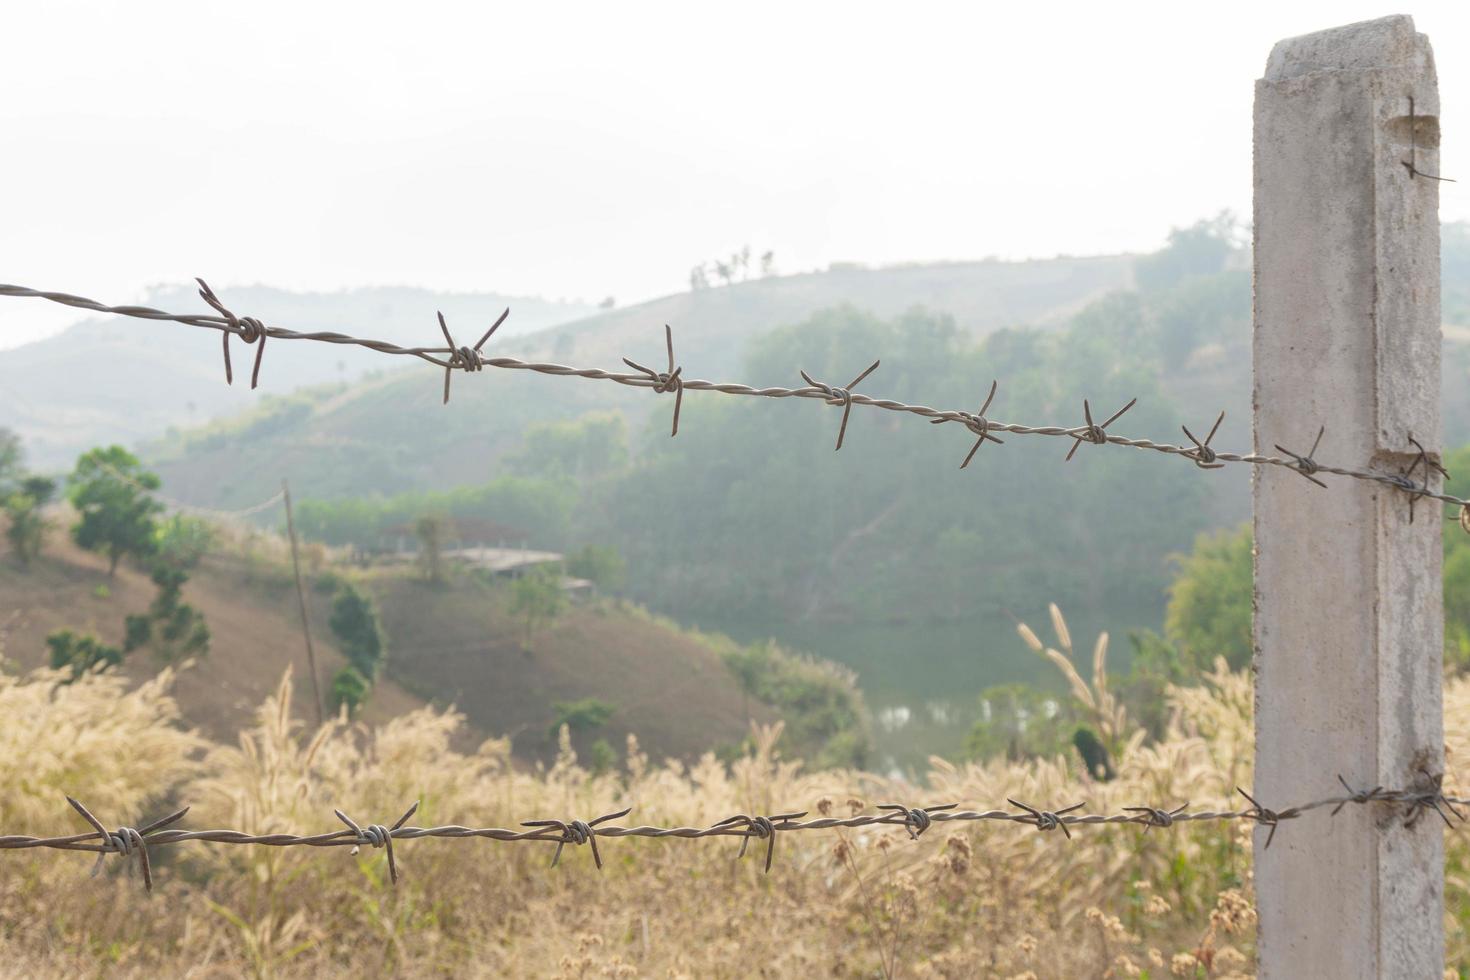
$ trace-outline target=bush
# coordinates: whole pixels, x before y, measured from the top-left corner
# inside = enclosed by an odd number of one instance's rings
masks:
[[[611,771],[618,765],[618,754],[609,742],[604,739],[598,739],[592,743],[589,752],[589,764],[593,775],[601,775]]]
[[[1249,523],[1236,528],[1198,536],[1192,552],[1178,559],[1179,573],[1168,589],[1169,597],[1165,621],[1165,637],[1177,648],[1187,666],[1197,675],[1218,656],[1224,656],[1232,669],[1241,669],[1250,663],[1253,650],[1252,622],[1253,586],[1252,532]]]
[[[377,677],[385,657],[385,642],[375,605],[369,597],[350,584],[345,584],[335,600],[329,622],[329,626],[341,649],[357,672],[370,681]]]
[[[72,681],[95,668],[100,671],[120,665],[125,654],[116,648],[103,644],[95,634],[77,634],[70,630],[63,629],[50,633],[45,640],[50,652],[49,661],[53,669],[70,669]]]
[[[594,698],[587,698],[570,702],[554,702],[552,706],[555,718],[548,730],[549,737],[555,739],[562,728],[566,727],[573,735],[587,732],[603,726],[615,711],[615,706]]]
[[[512,587],[511,614],[521,619],[524,625],[524,648],[528,650],[534,634],[559,616],[566,606],[567,600],[562,585],[562,576],[558,568],[543,565],[532,568],[515,580]]]
[[[44,477],[31,476],[22,480],[18,489],[0,498],[0,503],[8,518],[6,537],[20,562],[25,566],[40,555],[45,535],[51,524],[42,514],[42,509],[54,494],[56,487],[55,481]]]
[[[732,644],[720,652],[724,662],[737,679],[744,694],[776,709],[786,723],[784,735],[792,751],[819,767],[862,767],[871,755],[872,741],[866,709],[853,672],[832,663],[791,654],[770,641],[741,648]]]
[[[593,545],[586,545],[579,550],[568,556],[565,563],[566,572],[569,576],[590,580],[602,591],[615,592],[622,588],[626,575],[626,564],[615,548]]]
[[[336,572],[329,569],[323,571],[314,578],[312,585],[313,590],[318,594],[331,595],[339,591],[346,583],[346,579]]]
[[[355,713],[359,706],[367,700],[372,688],[372,682],[352,666],[348,665],[341,668],[333,677],[330,694],[330,706],[334,712],[339,712],[345,707],[349,714]]]
[[[211,634],[202,614],[192,606],[181,601],[183,584],[189,579],[186,571],[159,562],[154,566],[151,578],[159,590],[145,615],[128,615],[125,621],[125,651],[128,652],[151,643],[160,659],[169,662],[191,656],[206,656],[209,651]]]
[[[158,526],[156,534],[156,552],[155,561],[167,567],[185,571],[193,569],[214,544],[215,529],[205,521],[181,515],[176,515]]]

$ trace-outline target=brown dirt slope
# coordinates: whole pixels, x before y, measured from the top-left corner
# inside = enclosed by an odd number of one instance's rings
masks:
[[[180,673],[173,688],[186,723],[213,738],[232,742],[289,666],[296,675],[294,714],[301,719],[312,719],[311,693],[295,595],[287,579],[247,579],[236,563],[208,556],[184,588],[184,599],[203,613],[212,633],[211,653]],[[143,572],[123,566],[109,582],[104,559],[74,546],[60,530],[51,532],[44,556],[28,569],[21,569],[0,540],[0,621],[5,659],[25,669],[46,664],[45,635],[62,628],[93,632],[108,644],[122,645],[125,615],[143,612],[155,594],[155,586]],[[422,706],[425,702],[390,682],[381,684],[360,716],[366,722],[379,722]],[[325,695],[330,676],[347,662],[330,642],[325,602],[313,595],[313,632]],[[138,651],[124,663],[126,674],[140,680],[155,675],[160,665],[150,652]],[[97,586],[106,586],[110,596],[98,598]]]
[[[453,702],[477,727],[511,736],[517,756],[546,759],[554,755],[556,742],[548,730],[554,719],[553,702],[597,698],[616,708],[606,726],[573,742],[580,751],[594,738],[604,738],[620,752],[630,731],[638,736],[641,748],[654,758],[690,758],[707,749],[739,741],[749,732],[746,706],[734,678],[711,648],[689,635],[606,601],[577,604],[535,635],[525,649],[522,624],[507,613],[507,591],[465,577],[441,589],[402,575],[374,577],[366,585],[376,597],[389,638],[388,674],[416,694]],[[769,707],[751,703],[748,717],[767,723],[775,719]]]
[[[358,717],[375,724],[430,703],[456,706],[470,721],[457,749],[472,750],[486,735],[510,735],[521,758],[544,759],[554,756],[553,702],[597,697],[617,709],[606,727],[575,742],[584,751],[593,738],[605,738],[620,752],[630,731],[653,758],[694,758],[711,747],[740,740],[748,731],[746,708],[733,678],[710,648],[673,628],[602,602],[575,605],[533,639],[526,654],[520,625],[507,614],[505,590],[465,578],[445,588],[432,588],[407,573],[378,573],[363,583],[377,599],[388,642],[388,670]],[[180,672],[173,689],[186,723],[216,740],[233,741],[289,666],[296,675],[294,715],[310,720],[313,710],[294,587],[287,567],[232,555],[209,555],[189,579],[183,598],[203,613],[212,633],[211,654]],[[94,632],[106,643],[122,646],[124,616],[145,610],[156,590],[144,573],[124,565],[109,582],[102,557],[77,549],[59,528],[50,534],[45,555],[29,569],[21,569],[0,538],[0,647],[11,667],[32,668],[46,663],[45,635],[60,628]],[[307,587],[323,693],[346,660],[332,643],[328,622],[331,597]],[[161,665],[147,650],[134,653],[123,667],[137,681],[153,676]],[[769,709],[753,703],[750,715],[764,723],[775,719]]]

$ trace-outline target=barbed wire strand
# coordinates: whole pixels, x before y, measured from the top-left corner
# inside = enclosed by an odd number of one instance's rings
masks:
[[[853,405],[921,416],[936,422],[960,422],[982,441],[1000,442],[992,433],[1069,438],[1075,442],[1066,456],[1070,460],[1083,443],[1120,446],[1180,456],[1207,470],[1228,463],[1291,469],[1320,487],[1327,487],[1317,476],[1327,474],[1389,486],[1407,494],[1411,501],[1430,499],[1459,507],[1458,521],[1470,534],[1470,500],[1436,490],[1430,485],[1434,475],[1447,476],[1442,466],[1408,433],[1417,462],[1404,473],[1389,473],[1320,463],[1313,457],[1326,431],[1323,424],[1311,451],[1300,455],[1279,445],[1275,447],[1283,456],[1217,451],[1208,445],[1223,418],[1223,412],[1203,443],[1184,430],[1192,445],[1185,446],[1111,434],[1106,429],[1137,403],[1136,397],[1101,424],[1093,421],[1089,402],[1085,400],[1083,426],[1030,425],[992,420],[984,414],[995,394],[995,383],[979,413],[937,408],[867,395],[850,390],[880,366],[877,360],[845,387],[832,386],[800,371],[806,388],[766,387],[683,378],[683,368],[674,366],[672,328],[665,326],[670,369],[660,373],[630,360],[625,362],[638,374],[483,355],[483,346],[510,314],[508,308],[473,347],[456,347],[441,313],[438,319],[448,347],[410,347],[328,331],[303,332],[267,325],[258,319],[231,313],[201,278],[200,295],[218,311],[217,315],[172,313],[143,306],[110,306],[85,297],[0,283],[0,296],[39,299],[96,312],[178,323],[223,332],[227,384],[232,378],[227,345],[231,335],[258,345],[251,385],[257,382],[264,339],[299,340],[358,346],[388,355],[414,357],[445,369],[444,401],[448,401],[450,377],[455,370],[478,372],[487,367],[609,382],[676,395],[673,432],[676,436],[684,391],[707,391],[737,396],[820,399],[843,410],[836,448],[841,450]],[[1411,477],[1421,458],[1426,465],[1421,482]],[[975,456],[973,447],[961,469]]]
[[[0,836],[0,851],[40,848],[96,852],[99,857],[91,872],[95,877],[109,853],[122,856],[130,873],[139,868],[147,891],[153,883],[150,849],[189,842],[276,847],[350,847],[355,855],[362,846],[385,850],[391,882],[396,884],[400,876],[393,841],[433,838],[458,839],[481,838],[505,842],[548,842],[557,844],[550,866],[557,867],[566,845],[589,845],[597,869],[604,865],[596,840],[635,837],[661,839],[741,838],[740,858],[752,839],[766,842],[765,871],[771,870],[777,833],[900,825],[915,842],[936,823],[994,821],[1029,825],[1041,832],[1058,830],[1070,841],[1072,828],[1106,825],[1140,825],[1145,832],[1193,822],[1249,821],[1268,828],[1267,850],[1281,824],[1331,806],[1329,817],[1336,817],[1346,806],[1378,804],[1404,808],[1403,825],[1412,828],[1426,812],[1435,812],[1449,828],[1466,817],[1457,807],[1470,805],[1470,799],[1444,795],[1441,777],[1422,772],[1422,787],[1409,790],[1356,790],[1339,774],[1345,793],[1281,809],[1267,808],[1243,790],[1237,790],[1251,806],[1236,810],[1187,810],[1188,803],[1171,808],[1147,805],[1124,807],[1118,813],[1081,814],[1085,801],[1050,810],[1012,799],[1006,801],[1017,809],[961,810],[956,802],[914,808],[900,803],[878,804],[876,813],[806,819],[807,811],[762,815],[737,814],[706,827],[619,826],[607,823],[630,814],[631,806],[590,820],[541,819],[521,821],[522,830],[454,825],[427,827],[405,826],[420,806],[416,801],[391,825],[357,822],[339,809],[332,812],[348,828],[308,836],[287,833],[251,834],[236,830],[188,830],[171,828],[188,814],[187,806],[138,828],[124,826],[111,831],[84,805],[68,795],[67,802],[93,829],[87,832],[46,838],[22,835]]]

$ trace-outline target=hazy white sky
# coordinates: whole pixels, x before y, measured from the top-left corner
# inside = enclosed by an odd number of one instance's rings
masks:
[[[254,282],[308,290],[386,284],[633,301],[686,288],[690,266],[749,244],[789,273],[844,260],[872,263],[1109,252],[1156,247],[1171,228],[1228,207],[1249,214],[1252,85],[1276,39],[1397,11],[1355,0],[1255,3],[845,3],[605,4],[206,2],[60,2],[7,4],[0,40],[0,179],[7,198],[0,221],[0,281],[82,293],[111,303],[139,299],[148,284],[204,275],[218,289]],[[1470,219],[1470,3],[1435,0],[1409,11],[1435,44],[1446,117],[1442,169],[1467,181],[1443,187],[1442,216]],[[55,330],[75,316],[38,301],[0,299],[0,348]]]

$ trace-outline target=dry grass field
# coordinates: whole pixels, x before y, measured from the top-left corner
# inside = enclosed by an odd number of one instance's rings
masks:
[[[157,850],[152,895],[112,857],[97,880],[87,878],[92,855],[18,850],[0,855],[0,971],[13,976],[236,976],[777,977],[1224,977],[1250,974],[1253,944],[1249,827],[1194,823],[1163,831],[1126,827],[1077,827],[1071,840],[1014,824],[937,824],[915,843],[898,826],[782,835],[770,875],[730,840],[603,840],[601,874],[586,848],[570,848],[553,870],[550,843],[428,840],[399,843],[400,882],[389,885],[383,851],[183,844]],[[143,823],[178,803],[193,804],[184,827],[306,832],[333,830],[333,807],[368,822],[391,822],[413,800],[423,801],[414,823],[514,827],[523,819],[590,817],[632,804],[630,822],[702,826],[741,811],[861,812],[889,800],[986,806],[1010,797],[1056,805],[1085,799],[1093,812],[1149,801],[1231,806],[1234,786],[1252,778],[1249,678],[1217,671],[1203,687],[1171,691],[1174,719],[1167,738],[1152,746],[1128,737],[1113,782],[1094,782],[1064,760],[958,766],[936,761],[923,789],[853,772],[807,773],[773,752],[774,729],[761,730],[753,752],[729,766],[708,757],[692,765],[649,759],[632,739],[618,769],[594,776],[566,749],[550,768],[512,765],[506,741],[493,738],[469,753],[454,748],[462,717],[427,707],[378,725],[335,723],[313,735],[293,715],[290,677],[260,705],[254,725],[233,744],[213,743],[180,727],[169,673],[137,688],[104,673],[67,686],[45,671],[0,677],[0,826],[8,833],[82,832],[62,793],[78,795],[108,824]],[[1457,679],[1446,690],[1450,759],[1458,767],[1470,756],[1470,683]],[[1458,832],[1450,840],[1450,909],[1464,909],[1468,848]],[[1470,957],[1462,921],[1448,930],[1455,963]]]

